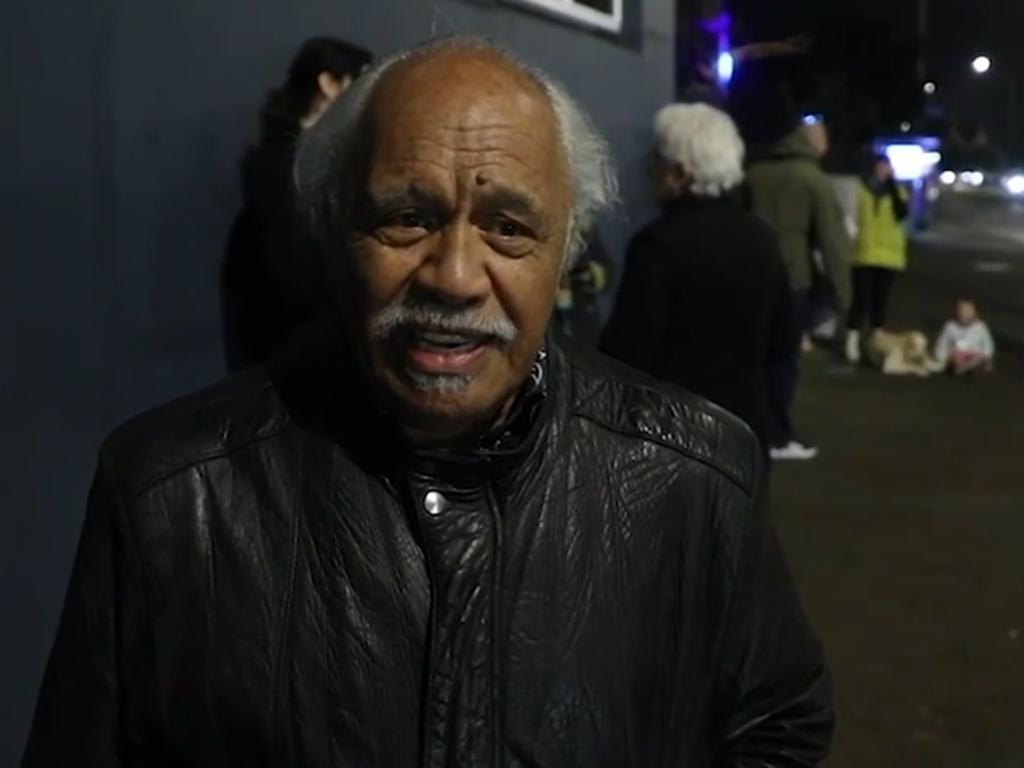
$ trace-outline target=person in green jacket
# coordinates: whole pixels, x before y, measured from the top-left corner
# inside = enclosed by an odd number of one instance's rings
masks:
[[[845,311],[850,305],[849,261],[851,247],[832,182],[820,166],[820,150],[812,144],[805,129],[801,126],[777,143],[751,148],[747,175],[751,207],[754,213],[767,222],[777,231],[794,293],[805,293],[810,290],[812,282],[812,251],[816,248],[822,252],[826,277],[830,282],[839,304]]]
[[[818,450],[797,437],[790,415],[798,387],[800,343],[810,323],[810,292],[812,284],[812,251],[819,249],[823,257],[825,275],[841,311],[845,313],[850,305],[850,241],[832,182],[820,166],[821,149],[815,147],[803,126],[798,126],[780,140],[772,143],[750,146],[747,176],[751,210],[777,232],[792,291],[793,320],[790,358],[776,366],[771,376],[774,420],[771,453],[774,459],[811,459]]]
[[[908,214],[908,196],[905,190],[897,184],[891,163],[883,154],[873,159],[870,170],[859,189],[857,206],[858,236],[852,263],[853,300],[847,322],[846,355],[850,362],[859,363],[861,346],[860,332],[867,324],[873,331],[885,328],[890,294],[896,275],[906,268],[907,239],[903,223]]]

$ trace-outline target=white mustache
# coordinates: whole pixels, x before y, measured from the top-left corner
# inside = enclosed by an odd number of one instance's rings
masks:
[[[438,304],[406,304],[399,302],[384,309],[371,320],[370,331],[372,338],[386,339],[399,330],[411,328],[477,336],[490,336],[506,343],[514,341],[518,334],[518,330],[508,317],[502,312],[495,316],[489,316],[477,309],[461,309]]]

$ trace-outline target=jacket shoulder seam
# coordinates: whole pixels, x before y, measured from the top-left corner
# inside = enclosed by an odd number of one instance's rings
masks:
[[[175,476],[193,468],[217,459],[226,457],[237,451],[259,442],[275,438],[292,431],[296,429],[294,425],[288,425],[267,433],[253,436],[232,444],[220,447],[178,462],[140,483],[138,487],[126,496],[126,503],[133,503],[150,490]]]
[[[748,497],[753,497],[753,490],[752,483],[746,483],[735,473],[731,472],[710,458],[681,446],[645,433],[639,430],[615,425],[589,414],[574,410],[574,415],[599,427],[621,436],[631,438],[658,445],[699,463],[711,469],[728,480]]]

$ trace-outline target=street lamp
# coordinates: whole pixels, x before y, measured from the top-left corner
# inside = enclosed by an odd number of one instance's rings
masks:
[[[936,83],[932,81],[926,81],[923,86],[923,91],[925,94],[930,96],[935,94],[937,89]]]
[[[1016,79],[1006,66],[1000,68],[992,77],[997,80],[1005,81],[1007,91],[1005,121],[1006,133],[1006,141],[1012,145],[1016,138],[1016,118],[1018,94],[1018,84]],[[988,78],[994,64],[988,55],[980,54],[971,61],[971,69],[978,76]]]

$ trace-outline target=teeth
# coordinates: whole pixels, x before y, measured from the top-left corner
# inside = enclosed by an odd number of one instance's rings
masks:
[[[421,339],[429,343],[447,346],[455,346],[473,343],[475,339],[462,335],[449,333],[429,331],[423,331],[417,334]]]

